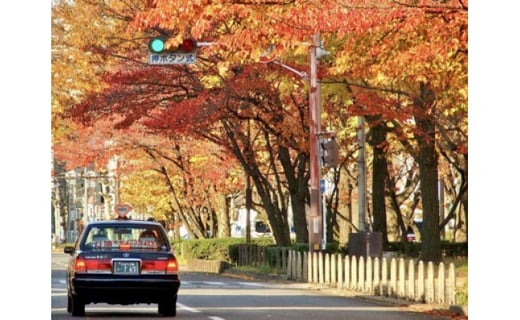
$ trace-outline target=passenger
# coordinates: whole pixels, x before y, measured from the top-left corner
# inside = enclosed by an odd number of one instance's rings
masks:
[[[157,238],[156,233],[152,230],[145,230],[140,234],[139,239],[141,241],[152,241],[156,242],[157,240]]]

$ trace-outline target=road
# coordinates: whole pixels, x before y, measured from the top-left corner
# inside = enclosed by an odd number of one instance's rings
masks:
[[[316,319],[326,320],[339,319],[374,320],[438,320],[446,318],[411,311],[401,307],[367,301],[362,299],[331,294],[330,292],[316,290],[303,283],[243,280],[223,275],[200,273],[181,270],[181,287],[179,293],[176,319],[205,320],[243,320],[276,319],[293,320]],[[86,308],[86,319],[111,319],[115,317],[122,320],[135,319],[164,318],[157,313],[157,305],[143,304],[128,306],[101,304],[88,304]],[[68,255],[53,253],[52,258],[51,319],[77,319],[66,312],[66,304],[65,265]]]

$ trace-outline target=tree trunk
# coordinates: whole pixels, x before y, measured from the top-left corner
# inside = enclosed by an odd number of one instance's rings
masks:
[[[293,216],[294,230],[296,237],[296,243],[308,243],[308,233],[306,217],[305,195],[302,196],[300,193],[295,194],[291,196],[291,204],[293,212]]]
[[[305,176],[305,165],[308,158],[302,153],[297,158],[296,165],[293,165],[291,161],[288,148],[280,148],[279,153],[279,160],[282,165],[285,177],[288,183],[288,189],[289,191],[293,217],[294,230],[296,235],[296,243],[308,243],[308,233],[307,229],[305,200],[308,195],[308,188],[307,190],[308,180]]]
[[[230,237],[231,235],[229,211],[230,213],[229,205],[229,201],[225,194],[221,195],[222,200],[225,209],[219,212],[221,213],[217,215],[218,222],[217,220],[218,226],[218,236],[219,238],[224,237]]]
[[[272,198],[266,186],[261,180],[257,174],[256,176],[252,176],[255,186],[262,201],[263,206],[265,210],[271,226],[273,235],[275,242],[278,246],[291,246],[289,228],[287,218],[287,212],[282,212],[277,205],[276,201]]]
[[[373,231],[382,233],[383,248],[388,248],[387,218],[385,198],[385,187],[388,174],[385,147],[387,133],[387,129],[384,122],[382,120],[381,116],[367,116],[367,118],[370,128],[367,142],[372,146],[373,152],[372,192],[373,222]]]
[[[340,211],[338,209],[338,223],[340,232],[339,236],[339,240],[341,244],[348,244],[349,235],[353,230],[353,219],[352,194],[354,189],[352,179],[346,171],[345,173],[345,182],[344,186],[345,190],[345,196],[343,214],[340,214]]]
[[[435,130],[434,107],[435,96],[428,88],[426,84],[421,84],[421,97],[415,102],[417,119],[416,120],[418,132],[417,139],[419,151],[418,158],[420,177],[420,186],[423,211],[422,241],[421,258],[424,261],[440,262],[442,259],[440,244],[439,214],[438,183],[438,155],[435,149]]]
[[[468,204],[468,192],[466,189],[463,199],[462,204],[463,202],[463,208],[465,216],[465,223],[466,241],[467,241],[469,233],[468,214],[468,209],[469,211]],[[464,156],[465,162],[464,161],[465,168],[464,173],[466,184],[468,184],[469,183],[468,178],[469,180],[468,171],[468,156],[466,155]]]
[[[237,137],[237,132],[234,126],[230,123],[223,122],[223,126],[226,132],[228,140],[236,157],[240,162],[244,170],[251,178],[262,203],[262,206],[266,212],[276,244],[280,246],[291,246],[287,210],[287,206],[284,202],[285,198],[281,186],[281,182],[275,171],[274,175],[274,183],[272,178],[262,172],[257,164],[253,151],[249,148],[241,148],[239,142],[240,138],[247,142],[245,137]],[[269,138],[267,133],[265,133],[266,148],[269,153],[271,163],[274,158],[273,149],[269,143]]]

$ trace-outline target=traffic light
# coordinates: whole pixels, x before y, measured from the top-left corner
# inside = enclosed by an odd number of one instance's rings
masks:
[[[331,138],[332,139],[324,140],[320,141],[321,160],[324,167],[335,167],[338,163],[338,145],[335,139]]]
[[[149,49],[152,53],[156,53],[156,54],[169,52],[170,53],[192,53],[197,47],[197,43],[194,39],[190,38],[185,38],[182,42],[177,48],[169,49],[166,48],[166,42],[169,38],[165,36],[158,36],[150,39],[149,44]]]
[[[155,37],[150,39],[149,44],[149,50],[153,53],[160,53],[164,51],[165,49],[165,43],[167,39],[165,37],[159,36],[161,37]]]

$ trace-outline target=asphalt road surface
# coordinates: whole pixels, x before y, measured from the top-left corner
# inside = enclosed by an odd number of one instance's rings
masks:
[[[447,318],[410,310],[408,308],[341,295],[329,290],[318,290],[310,288],[308,284],[278,281],[248,280],[223,275],[192,272],[181,269],[181,286],[177,303],[177,319],[204,320],[249,320],[270,319],[297,320],[316,319],[327,320],[338,319],[373,320],[438,320]],[[101,304],[88,304],[86,310],[85,319],[135,319],[166,318],[159,315],[156,304],[141,304],[128,306]],[[66,312],[65,264],[68,258],[66,254],[52,253],[51,290],[51,319],[78,319]]]

